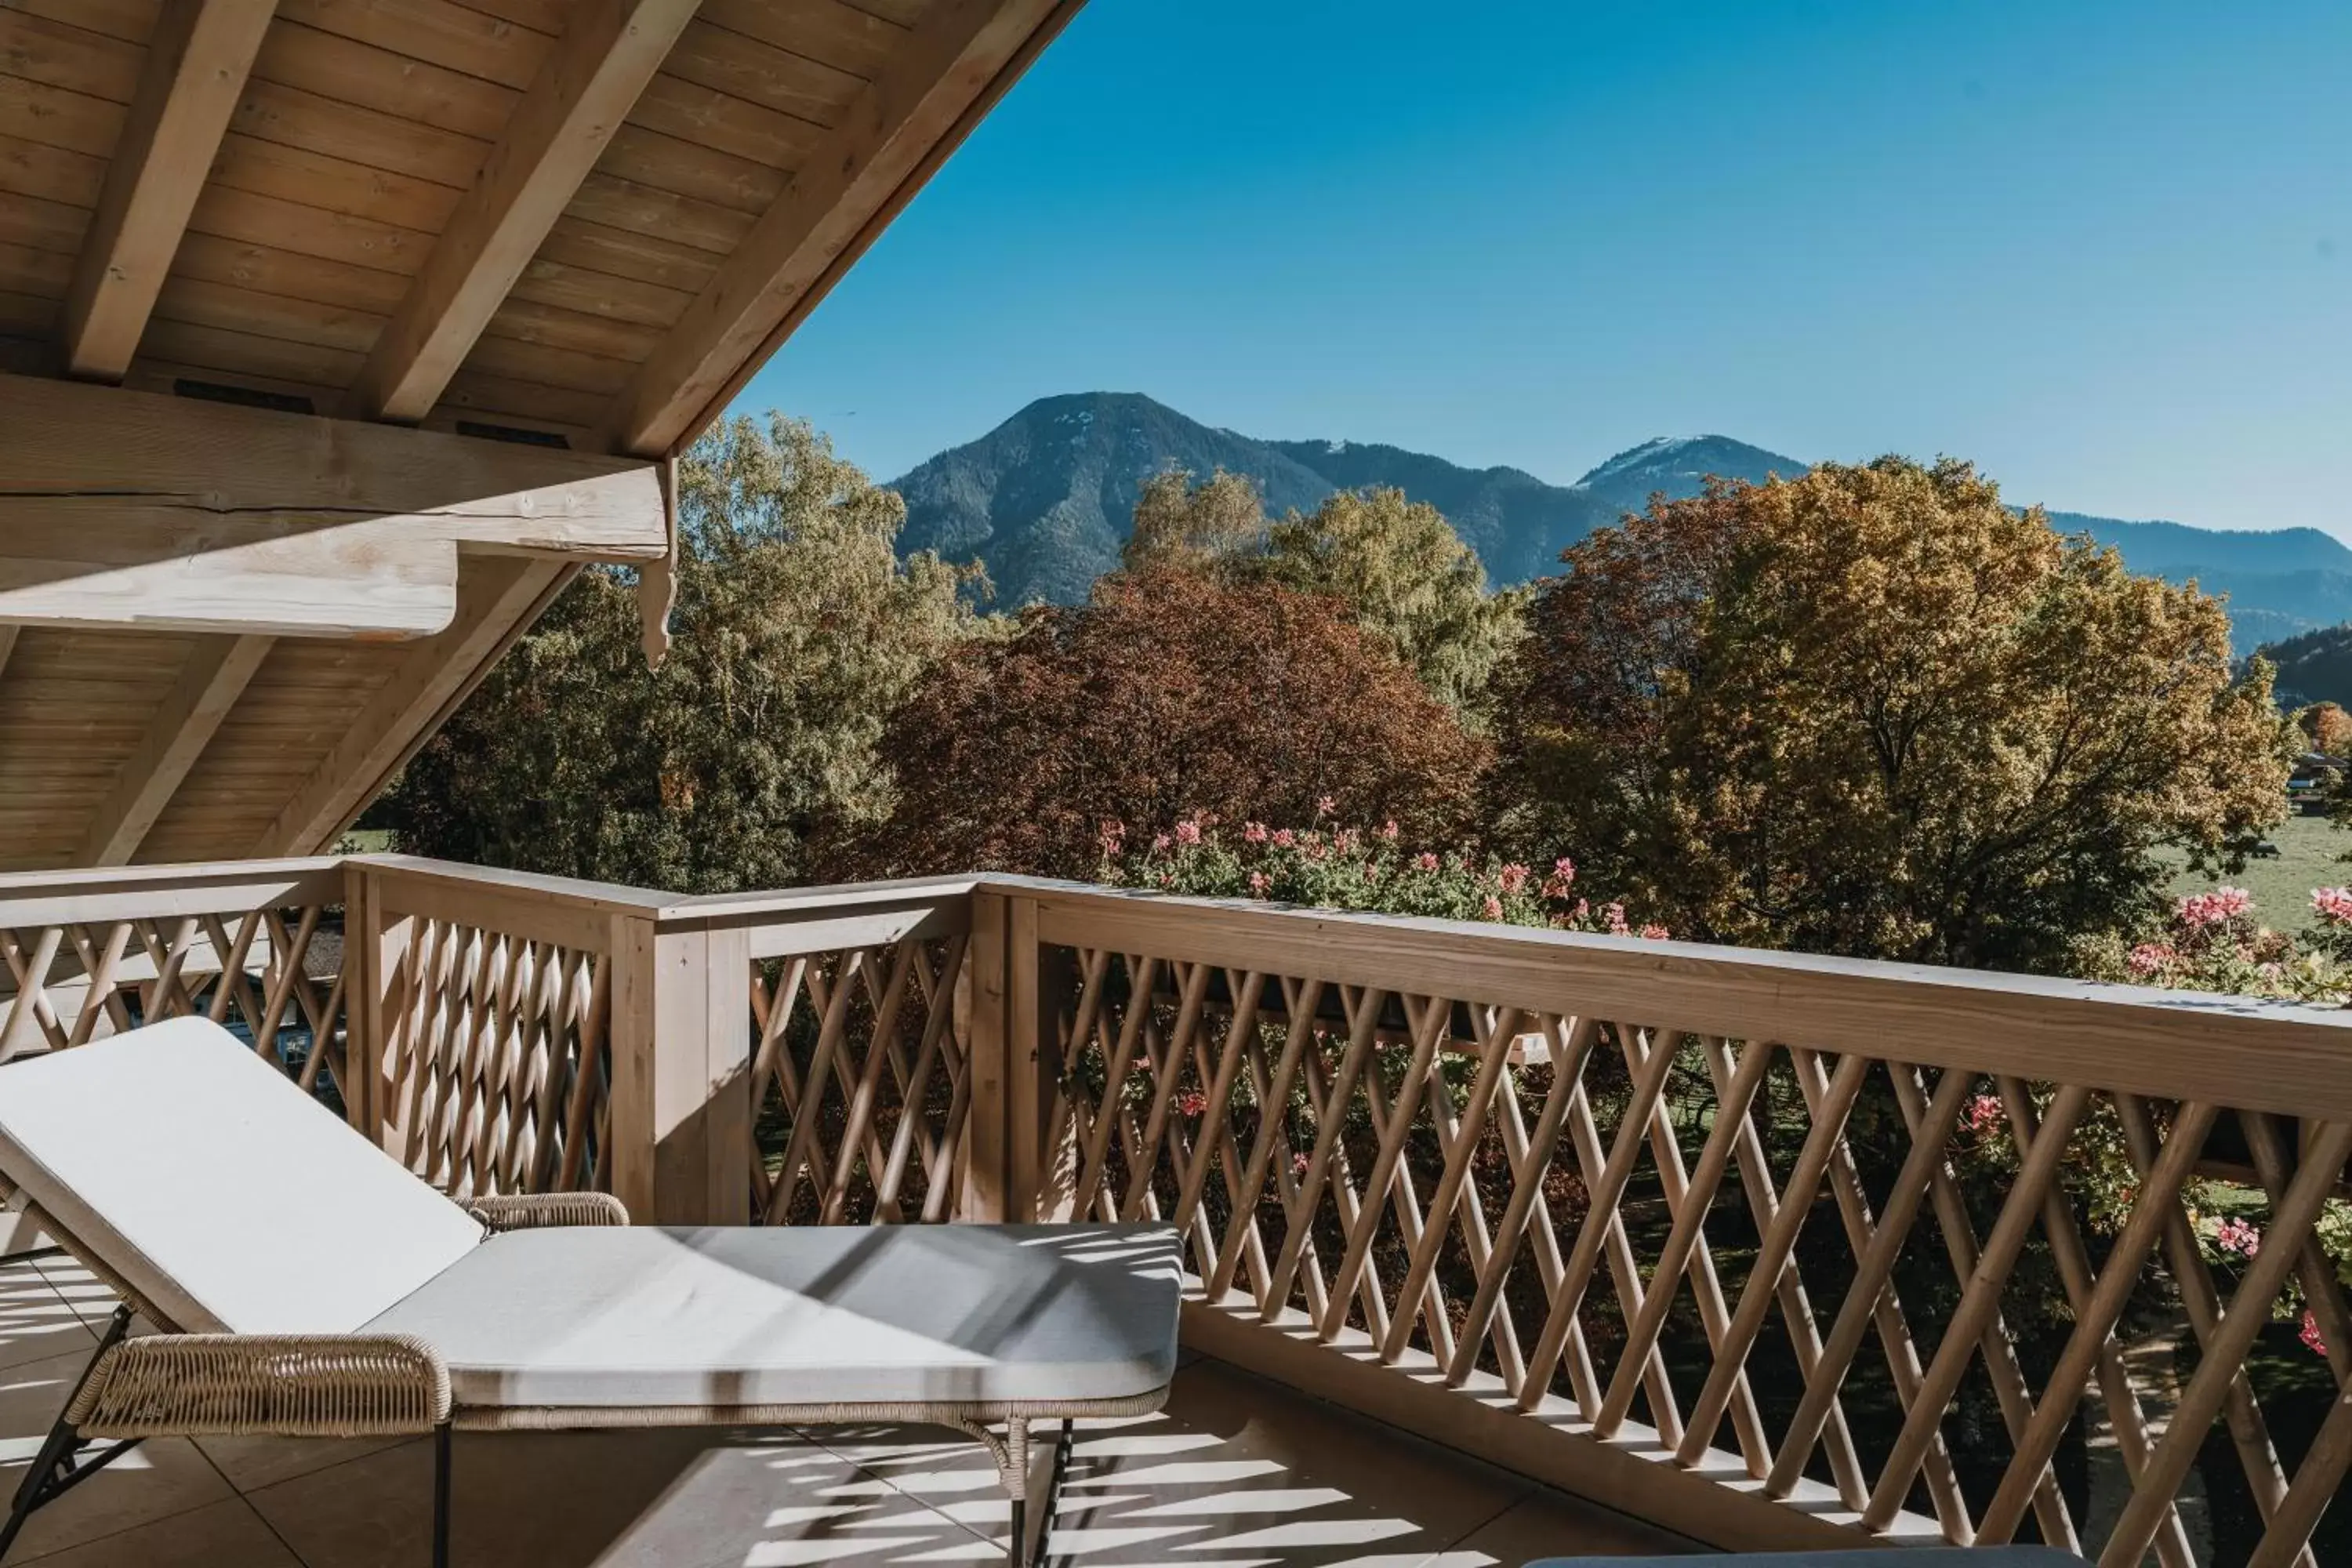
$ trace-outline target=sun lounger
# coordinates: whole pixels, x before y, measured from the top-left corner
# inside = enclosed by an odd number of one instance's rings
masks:
[[[263,1434],[299,1436],[434,1436],[434,1562],[446,1563],[451,1430],[905,1422],[951,1426],[987,1446],[1013,1503],[1010,1552],[1021,1563],[1045,1531],[1073,1417],[1144,1414],[1163,1404],[1174,1369],[1180,1268],[1173,1232],[1138,1226],[633,1228],[614,1199],[592,1193],[453,1202],[419,1180],[214,1024],[187,1018],[0,1068],[0,1174],[16,1206],[121,1294],[125,1304],[17,1493],[0,1554],[30,1512],[145,1436]],[[1030,1430],[1041,1419],[1062,1422],[1034,1538],[1029,1529]],[[162,1332],[132,1337],[133,1309]]]

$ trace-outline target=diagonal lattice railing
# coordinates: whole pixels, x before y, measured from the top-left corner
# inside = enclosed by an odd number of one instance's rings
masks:
[[[751,1152],[754,1215],[765,1224],[939,1222],[953,1216],[971,1089],[966,1046],[954,1025],[953,999],[967,942],[960,933],[932,939],[908,935],[889,945],[794,954],[761,964],[751,984],[758,1041],[751,1076],[761,1111]]]
[[[1747,1512],[1769,1499],[1811,1530],[1967,1544],[2041,1539],[2108,1564],[2330,1562],[2311,1542],[2352,1460],[2352,1312],[2318,1232],[2341,1208],[2352,1127],[2344,1062],[2314,1075],[2309,1049],[2352,1043],[2340,1015],[1980,976],[1872,1015],[1869,992],[1899,1005],[1905,971],[1794,960],[1743,975],[1702,950],[1012,887],[1038,900],[1042,1048],[1055,1059],[1036,1165],[1041,1215],[1170,1222],[1181,1230],[1220,1349],[1255,1342],[1264,1367],[1336,1391],[1349,1377],[1301,1363],[1317,1352],[1410,1381],[1721,1485],[1727,1520],[1708,1535],[1773,1535]],[[2195,1205],[2234,1166],[2252,1168],[2239,1221],[2260,1232],[2259,1249],[2217,1261]],[[2178,1380],[2151,1382],[2126,1352],[2151,1314],[2178,1325]],[[2179,1500],[2226,1464],[2248,1519],[2226,1529]],[[2063,1053],[2000,1026],[2037,996]],[[2092,1430],[2113,1453],[2097,1489],[2084,1479]],[[2275,1050],[2224,1064],[2268,1023]],[[1725,1028],[1735,996],[1749,998],[1753,1031]],[[2110,1056],[2095,1024],[2146,1048]],[[2176,1070],[2202,1036],[2214,1060]]]
[[[329,916],[343,889],[338,862],[316,859],[196,868],[163,868],[106,873],[103,888],[62,873],[20,877],[0,905],[0,1061],[30,1051],[70,1048],[150,1022],[193,1016],[220,1023],[307,1089],[340,1105],[345,1081],[346,993],[340,958],[340,921]]]

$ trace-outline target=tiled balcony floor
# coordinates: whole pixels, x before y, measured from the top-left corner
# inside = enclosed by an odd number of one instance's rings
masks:
[[[1081,1426],[1050,1552],[1059,1568],[1477,1568],[1556,1555],[1667,1553],[1696,1549],[1596,1505],[1539,1488],[1208,1359],[1188,1360],[1160,1415]],[[458,1435],[453,1512],[455,1568],[800,1568],[1002,1563],[1008,1509],[982,1450],[953,1434],[921,1427],[747,1433],[706,1431]],[[425,1568],[431,1455],[426,1440],[340,1442],[249,1439],[150,1442],[34,1517],[7,1562],[71,1568]],[[11,1492],[94,1346],[112,1298],[63,1258],[0,1263],[0,1479]]]

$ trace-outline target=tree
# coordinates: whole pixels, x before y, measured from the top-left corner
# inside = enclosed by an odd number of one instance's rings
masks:
[[[1432,693],[1458,710],[1477,710],[1495,667],[1522,633],[1527,593],[1518,589],[1489,594],[1481,561],[1433,506],[1410,501],[1400,489],[1337,491],[1310,514],[1294,513],[1273,528],[1254,571],[1260,579],[1302,591],[1330,595],[1344,602],[1365,632],[1418,674]]]
[[[1140,489],[1129,538],[1122,549],[1122,569],[1132,572],[1163,567],[1218,573],[1255,553],[1264,544],[1267,528],[1261,494],[1254,479],[1219,468],[1208,480],[1197,483],[1183,469],[1169,468],[1146,480]]]
[[[973,626],[958,598],[959,575],[927,553],[898,563],[893,546],[905,512],[898,496],[876,487],[806,424],[772,416],[766,431],[740,417],[706,435],[679,463],[680,575],[673,647],[658,673],[642,660],[635,596],[620,574],[591,570],[577,581],[402,774],[385,811],[403,848],[451,858],[699,892],[786,884],[808,874],[813,846],[887,814],[888,773],[875,752],[883,720],[925,668]]]
[[[2293,716],[2294,723],[2303,737],[2308,750],[2330,757],[2344,758],[2352,748],[2352,714],[2335,702],[2323,700],[2298,710]]]
[[[1477,714],[1492,670],[1521,632],[1527,595],[1523,589],[1490,594],[1480,560],[1433,506],[1410,501],[1401,489],[1336,491],[1311,513],[1296,512],[1270,525],[1254,481],[1222,470],[1204,482],[1172,468],[1145,482],[1123,556],[1124,570],[1179,569],[1333,596],[1376,643],[1414,671],[1432,692],[1458,711]]]
[[[1512,718],[1495,779],[1494,819],[1523,853],[1569,852],[1598,879],[1693,938],[1971,965],[2058,968],[2077,941],[2130,930],[2159,909],[2166,845],[2185,847],[2200,865],[2226,861],[2282,816],[2286,747],[2262,661],[2232,682],[2226,616],[2216,599],[2126,573],[2116,554],[2055,533],[2041,511],[2013,512],[1968,464],[1888,458],[1863,467],[1823,466],[1796,481],[1724,485],[1598,531],[1562,554],[1568,572],[1542,585],[1500,702]]]
[[[1355,821],[1398,821],[1416,838],[1444,840],[1465,826],[1485,748],[1328,598],[1164,567],[1106,577],[1087,606],[1030,608],[1008,639],[970,641],[932,669],[890,721],[880,749],[900,781],[898,810],[866,840],[856,869],[874,875],[1001,869],[1086,877],[1100,861],[1103,832],[1149,838],[1190,819],[1314,821],[1319,809]]]

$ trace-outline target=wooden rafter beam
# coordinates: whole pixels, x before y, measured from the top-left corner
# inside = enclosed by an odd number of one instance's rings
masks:
[[[460,584],[457,612],[446,629],[407,648],[388,678],[247,854],[263,858],[282,853],[278,846],[328,847],[397,767],[430,733],[579,568],[564,562],[493,556],[471,561]]]
[[[572,560],[658,560],[668,546],[667,509],[657,464],[360,422],[326,419],[125,390],[0,375],[0,621],[333,637],[421,637],[446,626],[458,604],[459,552],[525,553]]]
[[[0,676],[5,676],[9,658],[14,649],[22,627],[13,623],[0,623]]]
[[[858,236],[836,256],[814,285],[800,292],[756,350],[709,396],[672,447],[673,454],[714,421],[776,351],[794,332],[952,154],[1080,10],[1086,0],[1060,0],[1060,4],[999,72],[990,88],[972,101],[951,131],[933,144],[888,200],[869,216]]]
[[[126,761],[111,791],[97,811],[75,863],[92,867],[128,864],[268,655],[275,639],[259,635],[201,640],[138,750]]]
[[[836,260],[869,237],[873,218],[911,195],[910,180],[936,164],[934,151],[965,126],[971,107],[1003,89],[1006,75],[1034,57],[1033,40],[1064,23],[1077,7],[1069,0],[944,0],[912,33],[883,72],[869,82],[619,396],[602,433],[613,451],[664,456],[688,439],[744,364],[754,359],[779,325],[811,302],[835,275]]]
[[[67,299],[63,345],[68,374],[88,379],[120,380],[132,358],[275,9],[276,0],[165,0],[149,48],[145,67],[106,175]]]
[[[697,0],[578,0],[562,37],[508,122],[506,131],[373,345],[352,394],[352,411],[360,417],[414,423],[426,416],[696,10]]]

